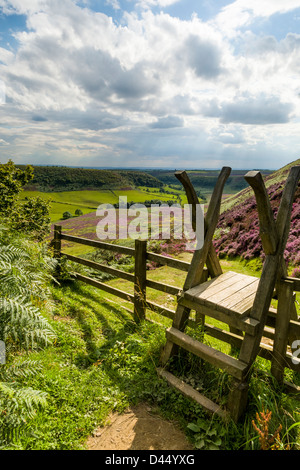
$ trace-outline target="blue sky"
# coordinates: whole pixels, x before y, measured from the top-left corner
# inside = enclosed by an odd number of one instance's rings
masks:
[[[224,165],[242,169],[263,168],[276,169],[300,157],[300,0],[216,0],[0,0],[0,163],[11,159],[17,163],[112,167],[219,168]]]

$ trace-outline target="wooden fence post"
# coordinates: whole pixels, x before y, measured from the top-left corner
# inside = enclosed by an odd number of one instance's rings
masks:
[[[278,293],[278,303],[275,328],[275,334],[273,348],[273,354],[271,366],[271,373],[281,386],[283,382],[284,378],[284,368],[289,366],[286,360],[286,352],[288,341],[288,336],[289,324],[291,317],[291,313],[294,302],[293,295],[293,281],[284,281],[279,284]]]
[[[61,236],[62,226],[60,225],[54,225],[54,258],[59,259],[61,256]]]
[[[135,263],[134,286],[134,318],[137,323],[145,318],[146,312],[146,262],[147,240],[135,240]]]

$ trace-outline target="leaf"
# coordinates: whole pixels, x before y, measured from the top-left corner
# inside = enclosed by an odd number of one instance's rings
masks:
[[[201,440],[197,440],[196,444],[195,442],[195,447],[198,449],[202,449],[204,447],[205,443],[204,439],[199,439]]]
[[[219,447],[215,446],[217,445],[211,444],[208,446],[208,450],[219,450]]]
[[[193,423],[189,423],[187,426],[187,428],[193,431],[193,432],[197,432],[196,433],[201,431],[201,428],[195,424]]]

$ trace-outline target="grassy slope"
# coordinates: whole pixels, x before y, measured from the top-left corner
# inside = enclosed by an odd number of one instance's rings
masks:
[[[187,400],[158,379],[155,368],[157,364],[161,348],[165,341],[164,328],[147,322],[138,327],[133,322],[129,311],[133,306],[111,295],[88,286],[76,282],[53,288],[55,303],[52,321],[58,333],[58,338],[55,344],[45,351],[33,353],[31,358],[41,360],[44,365],[43,374],[35,377],[30,386],[49,392],[49,402],[47,411],[38,413],[31,428],[33,432],[19,441],[18,448],[31,449],[82,449],[86,439],[99,424],[103,424],[112,410],[123,411],[128,405],[141,400],[146,400],[159,406],[161,412],[170,418],[179,421],[183,429],[192,437],[192,433],[188,431],[187,424],[203,417],[219,435],[225,426],[226,431],[220,447],[226,450],[244,448],[258,448],[258,440],[251,423],[257,410],[271,408],[273,413],[272,422],[276,428],[280,422],[284,427],[284,433],[290,424],[299,420],[299,407],[291,398],[277,396],[266,380],[254,375],[250,391],[250,407],[244,423],[237,427],[231,424],[226,426],[215,418],[212,422],[197,405]],[[181,287],[185,277],[184,273],[165,267],[148,272],[148,277]],[[259,275],[248,266],[236,260],[229,261],[221,260],[223,269]],[[148,289],[149,299],[171,308],[175,307],[174,297]],[[132,285],[118,279],[108,281],[119,288],[132,292]],[[219,377],[215,385],[209,387],[217,392],[222,388],[223,375]],[[152,313],[152,318],[168,326],[170,321]],[[296,438],[296,427],[288,435],[292,443]],[[189,260],[191,255],[184,253],[179,258]],[[259,361],[260,367],[266,368],[264,361]],[[210,369],[206,377],[211,377]]]
[[[215,236],[214,244],[220,256],[240,256],[246,259],[253,259],[263,255],[263,251],[259,234],[259,224],[255,198],[251,188],[238,194],[229,202],[225,200]],[[284,254],[291,270],[300,264],[300,242],[299,238],[300,228],[300,185],[296,191],[291,214],[291,223],[289,235]],[[280,203],[284,186],[290,167],[300,163],[299,159],[268,176],[265,181],[271,204],[275,217]]]
[[[222,201],[221,212],[231,209],[233,206],[241,203],[251,196],[253,193],[252,187],[248,187],[243,190],[238,192]],[[280,169],[272,173],[264,178],[265,182],[267,188],[273,184],[281,181],[285,181],[289,170],[293,166],[300,165],[300,159],[297,160],[286,165]]]
[[[80,209],[85,214],[94,211],[101,204],[110,204],[119,203],[119,196],[127,196],[127,202],[142,203],[146,200],[153,199],[158,199],[165,201],[173,199],[176,203],[176,196],[169,194],[159,193],[159,191],[151,188],[150,192],[141,189],[115,190],[111,191],[107,190],[100,190],[98,191],[88,190],[57,192],[48,193],[37,191],[30,191],[26,190],[22,192],[22,198],[29,197],[40,197],[44,199],[52,201],[50,214],[52,223],[58,221],[62,218],[62,214],[66,211],[69,211],[74,216],[76,209]]]
[[[280,422],[284,425],[284,432],[292,422],[299,420],[298,405],[290,398],[280,399],[269,385],[267,380],[255,374],[250,391],[250,406],[244,422],[237,426],[232,423],[225,424],[217,418],[212,419],[196,404],[186,399],[158,378],[156,371],[161,348],[165,341],[164,327],[168,326],[170,321],[152,313],[153,319],[162,323],[164,328],[146,321],[139,326],[132,322],[132,305],[109,294],[86,285],[76,282],[64,284],[60,287],[53,287],[55,306],[51,319],[58,336],[55,344],[44,351],[29,354],[31,358],[40,360],[44,366],[43,373],[31,379],[30,386],[49,393],[47,410],[38,413],[31,425],[29,434],[18,442],[17,448],[31,450],[54,450],[83,449],[87,438],[98,426],[104,424],[111,411],[121,412],[129,406],[140,401],[146,401],[158,407],[163,416],[178,422],[189,437],[193,439],[193,433],[187,429],[187,424],[201,418],[221,436],[220,448],[228,450],[243,448],[258,448],[257,436],[251,424],[257,410],[268,407],[273,413],[272,424],[277,427]],[[181,287],[185,274],[165,266],[149,273],[148,277]],[[210,381],[201,385],[209,388],[204,393],[218,393],[222,390],[227,376],[213,376],[210,367],[205,378]],[[148,298],[174,309],[174,298],[156,291],[150,291]],[[116,279],[108,282],[131,293],[132,288],[122,281]],[[197,363],[191,363],[192,368],[189,374],[197,380]],[[296,428],[288,434],[292,443],[296,438]],[[224,271],[233,267],[222,261]],[[260,367],[266,367],[262,360]],[[186,254],[180,258],[189,258]],[[237,263],[234,268],[240,269]]]

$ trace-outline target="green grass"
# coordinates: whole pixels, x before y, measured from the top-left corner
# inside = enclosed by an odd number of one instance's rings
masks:
[[[173,199],[175,203],[177,200],[176,196],[169,194],[159,193],[157,188],[151,188],[148,193],[145,188],[141,189],[115,190],[111,191],[107,190],[101,190],[97,191],[91,190],[56,192],[47,193],[39,191],[23,191],[21,197],[40,197],[46,200],[52,200],[50,214],[51,222],[56,222],[62,219],[62,216],[65,211],[69,211],[74,216],[76,209],[80,209],[85,214],[96,210],[100,204],[114,204],[119,202],[119,196],[127,197],[127,202],[142,203],[146,200],[155,199],[159,199],[162,201],[167,201]]]
[[[194,404],[188,402],[172,390],[157,376],[156,367],[160,349],[164,341],[164,331],[156,325],[147,322],[137,327],[128,311],[112,296],[80,283],[73,283],[52,289],[56,305],[52,321],[58,336],[55,344],[43,351],[30,354],[31,358],[42,362],[44,366],[43,372],[31,380],[30,386],[48,392],[48,405],[45,411],[39,411],[31,423],[27,434],[14,444],[16,449],[35,450],[77,450],[84,449],[86,440],[98,426],[103,425],[112,411],[122,412],[130,405],[143,401],[160,405],[162,414],[165,413],[180,422],[185,430],[190,413],[202,416],[202,411]]]
[[[57,338],[52,346],[44,350],[30,353],[30,357],[43,363],[43,371],[30,380],[30,386],[48,393],[48,405],[46,409],[38,412],[30,424],[27,435],[23,435],[15,444],[15,449],[38,450],[84,450],[86,441],[96,428],[104,424],[112,411],[122,412],[129,406],[141,401],[158,406],[161,415],[178,423],[189,438],[196,442],[198,434],[188,428],[188,424],[204,420],[209,430],[214,429],[221,437],[220,449],[230,450],[259,448],[257,436],[251,424],[256,412],[268,407],[273,413],[272,423],[276,428],[280,422],[283,426],[282,436],[291,425],[299,421],[299,404],[287,396],[278,394],[267,378],[254,371],[249,394],[249,407],[244,421],[238,425],[223,422],[217,417],[211,418],[202,408],[171,388],[157,376],[156,367],[159,363],[160,351],[165,342],[165,327],[170,326],[170,320],[148,311],[147,316],[163,326],[146,321],[137,326],[132,319],[132,304],[95,288],[78,282],[66,282],[59,286],[51,286],[55,307],[52,315],[45,311],[56,331]],[[199,368],[199,360],[183,354],[177,372],[207,388],[206,392],[214,399],[226,390],[228,377],[208,366]],[[181,287],[184,281],[185,273],[164,266],[147,273],[148,278]],[[174,310],[177,304],[174,297],[148,288],[147,295],[149,299]],[[222,259],[223,269],[251,273],[255,275],[255,271],[237,260],[230,262]],[[113,279],[108,283],[125,291],[132,292],[132,284],[119,279]],[[228,345],[209,338],[210,344],[228,353]],[[287,435],[291,443],[298,439],[297,425]],[[267,362],[259,358],[258,364],[261,369],[267,370]],[[180,255],[180,259],[188,259],[191,255]],[[202,332],[190,331],[195,337]],[[221,326],[211,318],[209,323]],[[290,380],[296,380],[293,374]]]

